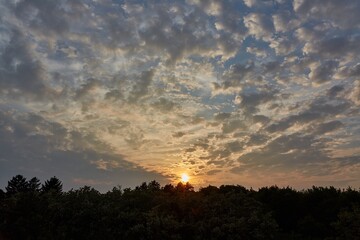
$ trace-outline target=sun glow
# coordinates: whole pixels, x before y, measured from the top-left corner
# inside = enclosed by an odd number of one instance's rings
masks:
[[[184,172],[181,176],[181,182],[186,183],[189,181],[189,176],[185,173]]]

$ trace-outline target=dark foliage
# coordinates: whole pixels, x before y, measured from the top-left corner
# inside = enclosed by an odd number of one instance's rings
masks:
[[[185,184],[180,183],[175,186],[169,184],[162,187],[155,181],[144,183],[133,189],[117,187],[106,193],[101,193],[88,186],[66,192],[62,192],[62,182],[55,177],[46,181],[40,190],[40,181],[35,177],[28,181],[19,174],[9,181],[5,192],[0,189],[0,238],[11,239],[158,239],[255,239],[360,239],[360,192],[352,189],[341,190],[330,187],[315,187],[301,192],[290,188],[267,187],[262,188],[257,191],[247,189],[241,186],[209,186],[196,191],[189,183]]]
[[[29,191],[34,191],[32,192],[39,191],[39,189],[41,184],[39,179],[35,177],[34,177],[28,181],[28,185]]]
[[[42,186],[41,190],[44,192],[51,192],[59,194],[62,192],[62,184],[60,180],[54,176],[55,177],[53,177],[46,181],[45,182]]]
[[[6,188],[6,192],[8,195],[12,195],[18,193],[25,192],[29,190],[29,182],[27,182],[26,178],[21,175],[16,175],[18,176],[14,176],[10,181],[9,179],[8,184]]]

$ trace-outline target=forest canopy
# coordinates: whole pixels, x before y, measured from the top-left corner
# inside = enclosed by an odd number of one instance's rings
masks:
[[[360,191],[351,188],[339,190],[333,187],[315,187],[300,191],[288,187],[282,188],[275,186],[261,188],[256,190],[237,185],[207,186],[195,191],[190,183],[168,184],[162,187],[157,181],[145,182],[132,189],[118,186],[103,194],[88,185],[75,190],[63,191],[61,179],[53,177],[41,184],[39,179],[35,177],[28,180],[23,175],[17,175],[8,181],[5,191],[0,189],[0,239],[224,239],[360,239]]]

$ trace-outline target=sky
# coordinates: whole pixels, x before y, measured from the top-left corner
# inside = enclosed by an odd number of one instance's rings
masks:
[[[0,0],[0,188],[4,188],[11,177],[19,173],[29,178],[35,176],[43,181],[55,175],[62,180],[66,189],[89,185],[104,192],[115,186],[133,187],[145,181],[157,180],[162,184],[179,182],[182,173],[187,173],[194,187],[227,184],[236,184],[255,188],[274,185],[304,189],[311,185],[360,188],[360,1],[348,0],[230,0],[224,1],[206,0],[127,0],[56,0]]]

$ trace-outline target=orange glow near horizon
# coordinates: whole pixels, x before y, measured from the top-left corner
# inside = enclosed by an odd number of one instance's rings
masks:
[[[181,182],[183,183],[187,183],[189,181],[189,177],[186,173],[182,173],[184,174],[181,174]]]

